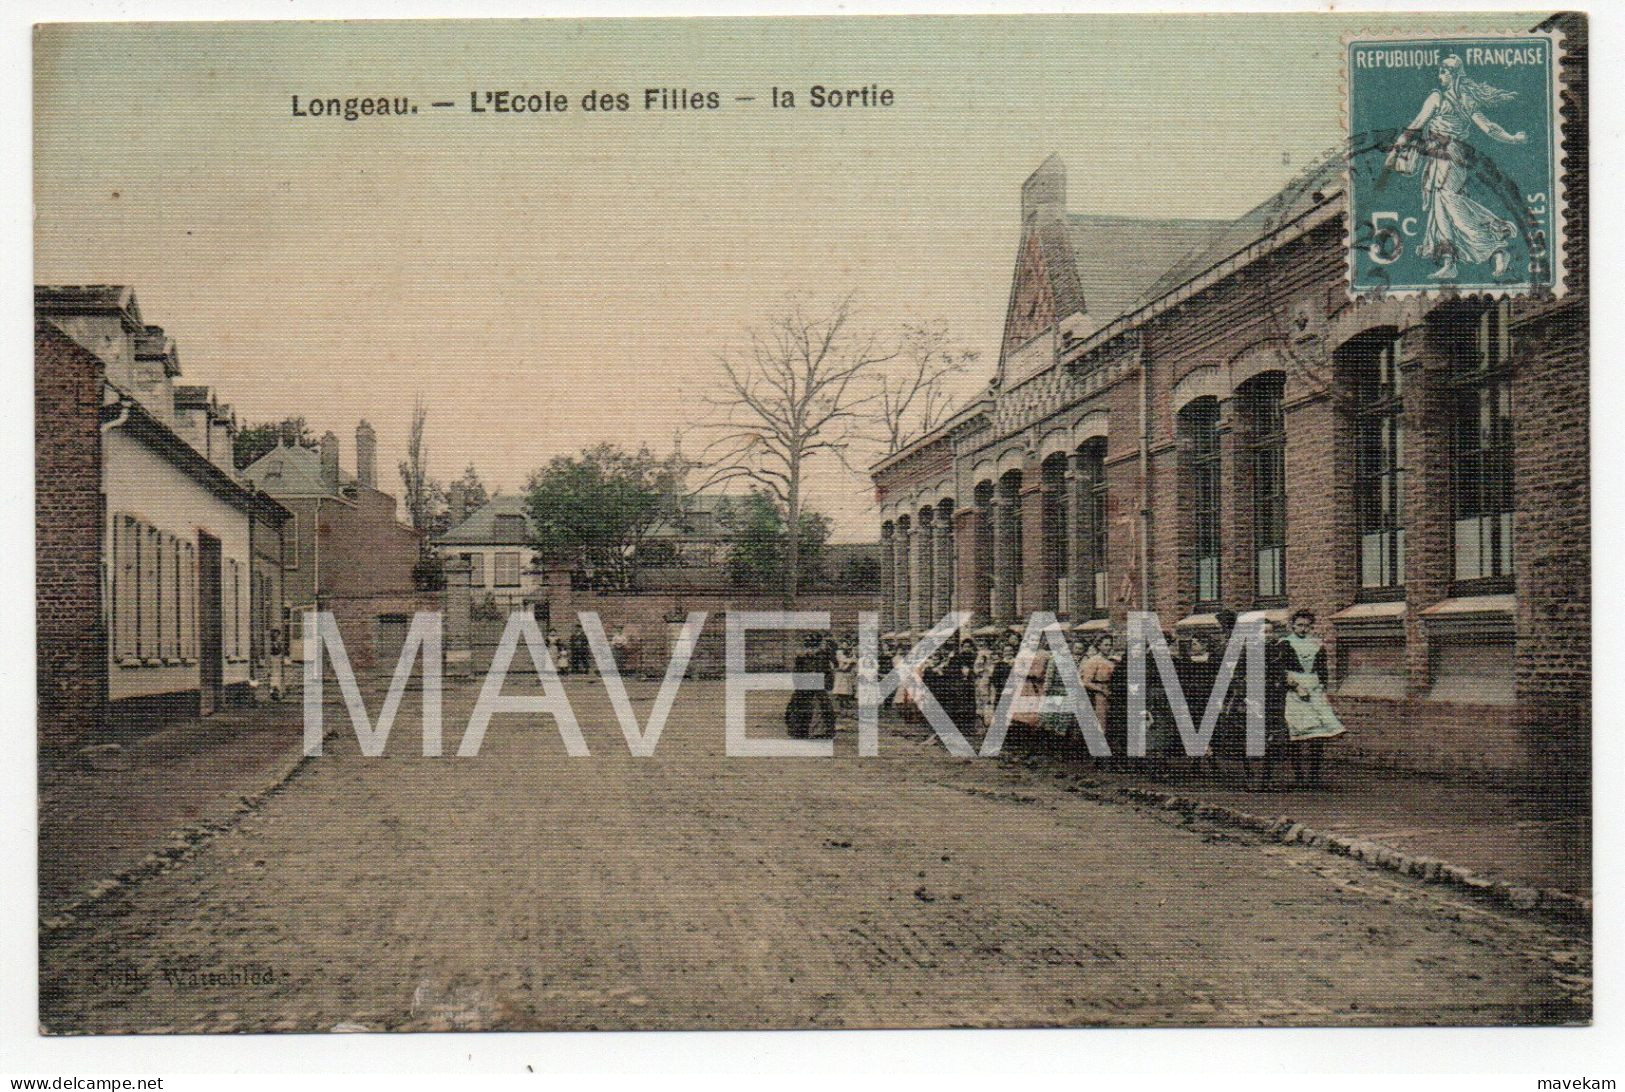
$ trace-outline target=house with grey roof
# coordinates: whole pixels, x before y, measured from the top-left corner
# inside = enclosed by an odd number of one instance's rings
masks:
[[[434,541],[434,548],[443,561],[459,558],[470,563],[470,585],[477,603],[486,599],[505,612],[533,601],[542,588],[542,575],[536,547],[538,536],[523,496],[498,493],[485,504],[468,513]]]

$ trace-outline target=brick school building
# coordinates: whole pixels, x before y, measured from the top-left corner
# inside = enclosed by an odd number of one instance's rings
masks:
[[[1209,629],[1220,606],[1284,620],[1291,608],[1313,609],[1328,647],[1334,701],[1352,730],[1336,753],[1356,762],[1584,788],[1590,765],[1589,363],[1584,27],[1566,25],[1567,294],[1560,299],[1406,298],[1352,303],[1345,289],[1344,161],[1335,154],[1234,222],[1096,216],[1069,211],[1064,164],[1052,156],[1021,187],[1019,241],[997,369],[984,395],[871,470],[883,514],[883,595],[890,629],[919,631],[951,608],[971,610],[980,623],[1012,623],[1039,609],[1121,633],[1128,610],[1155,610],[1167,631]]]

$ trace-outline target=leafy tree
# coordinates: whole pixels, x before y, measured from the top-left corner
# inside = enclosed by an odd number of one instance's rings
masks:
[[[634,587],[639,569],[649,560],[645,539],[660,521],[677,516],[688,465],[679,455],[657,457],[644,446],[634,453],[606,442],[571,456],[559,456],[532,475],[527,486],[527,506],[538,531],[540,549],[549,557],[572,564],[588,585],[620,590]]]
[[[233,454],[235,466],[239,469],[246,468],[282,444],[315,448],[319,445],[303,416],[287,417],[278,423],[265,423],[244,426],[238,430],[234,442]]]
[[[790,553],[785,512],[774,496],[764,491],[754,490],[743,499],[736,510],[728,560],[730,578],[737,585],[760,588],[782,587]],[[830,519],[821,513],[802,509],[796,554],[803,578],[810,578],[820,574],[824,563],[824,548],[830,533]]]

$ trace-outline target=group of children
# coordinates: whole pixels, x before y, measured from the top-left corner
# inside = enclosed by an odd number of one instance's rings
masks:
[[[1266,643],[1264,701],[1266,748],[1261,760],[1246,754],[1247,693],[1246,662],[1238,663],[1222,702],[1209,752],[1185,768],[1228,768],[1247,786],[1268,789],[1275,761],[1284,753],[1290,761],[1296,786],[1319,787],[1325,741],[1345,732],[1327,694],[1329,675],[1324,646],[1313,634],[1315,615],[1306,609],[1292,614],[1287,631]],[[990,726],[1020,657],[1020,633],[987,627],[947,643],[892,695],[891,706],[905,721],[923,722],[922,700],[927,690],[963,734],[982,733]],[[1128,751],[1129,682],[1120,641],[1097,622],[1061,628],[1076,674],[1072,689],[1089,702],[1113,761],[1121,761]],[[1027,660],[1010,718],[1011,729],[1077,741],[1082,737],[1063,673],[1067,668],[1044,641]],[[1215,614],[1218,632],[1172,639],[1169,644],[1175,672],[1194,727],[1200,725],[1238,616],[1223,609]],[[1148,660],[1143,708],[1147,758],[1172,771],[1185,751],[1172,700],[1159,669]],[[855,703],[858,662],[855,641],[821,644],[817,670],[828,670],[828,692],[836,710]],[[911,646],[910,635],[882,639],[875,671],[882,678]]]

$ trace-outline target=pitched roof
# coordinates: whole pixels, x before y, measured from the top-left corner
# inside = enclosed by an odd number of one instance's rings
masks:
[[[537,532],[528,512],[524,496],[499,494],[460,523],[435,540],[440,545],[528,545],[536,539]],[[515,526],[512,517],[522,519],[523,533],[518,535],[512,533]]]
[[[322,478],[320,454],[317,450],[298,445],[291,446],[280,444],[241,472],[241,476],[271,495],[297,496],[332,495]]]
[[[1141,294],[1125,312],[1149,304],[1195,276],[1250,246],[1277,228],[1290,222],[1342,189],[1346,167],[1345,150],[1340,148],[1328,153],[1260,204],[1233,220],[1226,222],[1201,246],[1192,249],[1164,267],[1164,272],[1149,283]]]
[[[146,329],[133,290],[123,285],[35,285],[35,312],[45,315],[69,315],[101,312],[118,314],[133,333],[144,334]]]
[[[1062,292],[1057,289],[1057,315],[1065,315],[1082,308],[1095,324],[1103,324],[1131,310],[1162,273],[1195,251],[1204,250],[1230,226],[1227,221],[1204,219],[1151,219],[1138,217],[1068,213],[1065,221],[1081,291],[1081,305],[1065,306]]]

